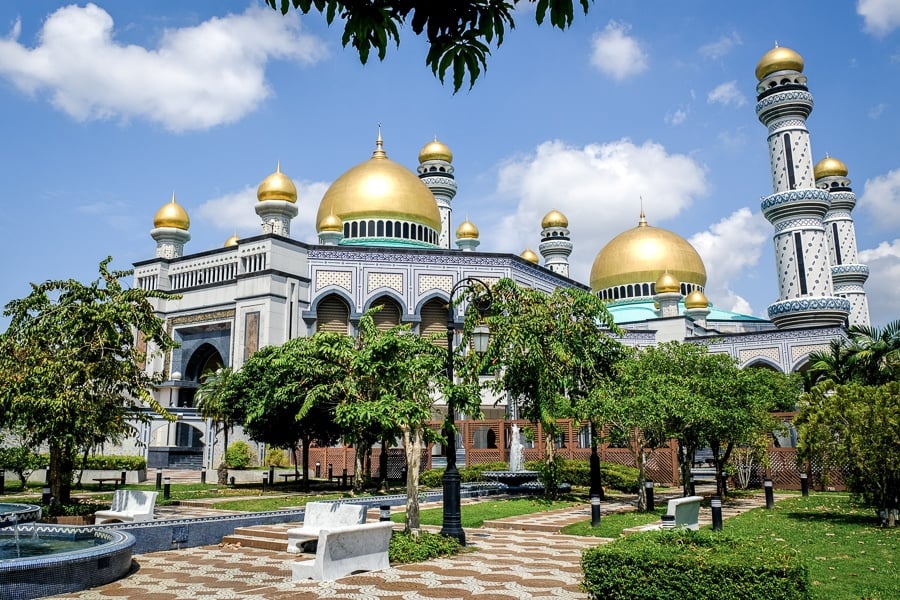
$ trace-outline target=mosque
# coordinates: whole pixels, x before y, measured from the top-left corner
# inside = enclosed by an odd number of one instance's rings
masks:
[[[380,328],[408,322],[417,333],[446,332],[450,291],[462,278],[475,277],[489,284],[507,276],[524,286],[549,292],[560,285],[589,289],[603,299],[625,333],[622,342],[637,347],[675,340],[707,344],[711,351],[731,354],[741,366],[762,366],[788,373],[805,368],[811,351],[823,349],[850,324],[869,325],[868,309],[864,287],[869,270],[858,262],[852,211],[855,201],[845,164],[829,156],[814,165],[806,121],[813,104],[799,53],[777,46],[763,56],[756,69],[758,118],[767,129],[773,193],[762,200],[761,210],[773,227],[779,297],[768,309],[768,320],[713,307],[704,293],[708,278],[702,259],[690,243],[676,233],[651,225],[641,211],[636,227],[623,232],[599,249],[587,284],[570,279],[568,260],[574,244],[595,242],[571,239],[566,216],[548,206],[536,244],[539,254],[527,248],[519,255],[479,251],[479,229],[467,219],[453,229],[452,202],[457,191],[451,149],[436,139],[423,145],[415,173],[389,158],[380,131],[372,155],[337,178],[323,196],[316,216],[318,240],[293,240],[290,221],[298,214],[296,185],[279,167],[259,184],[255,210],[261,220],[261,234],[245,239],[229,238],[222,247],[185,252],[190,238],[190,217],[174,197],[157,211],[150,234],[156,243],[155,257],[135,263],[134,286],[181,294],[178,300],[155,300],[155,309],[180,347],[147,363],[146,370],[165,373],[166,381],[153,393],[179,417],[173,424],[157,419],[142,426],[136,451],[145,453],[150,467],[214,467],[218,462],[214,430],[194,409],[194,396],[204,373],[224,365],[237,369],[259,348],[325,330],[351,334],[364,310],[380,305],[376,320]],[[501,419],[509,413],[504,399],[495,405],[492,399],[483,407],[487,417]]]

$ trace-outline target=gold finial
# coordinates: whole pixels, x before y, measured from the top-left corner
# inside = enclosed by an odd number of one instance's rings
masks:
[[[644,211],[643,206],[643,200],[641,195],[640,198],[640,214],[638,227],[647,227],[647,222]]]
[[[277,173],[281,173],[280,168],[280,160],[278,160],[277,163],[276,167],[276,171]]]
[[[378,136],[376,142],[376,148],[373,153],[372,158],[387,158],[386,153],[383,148],[382,125],[379,121],[378,126]]]

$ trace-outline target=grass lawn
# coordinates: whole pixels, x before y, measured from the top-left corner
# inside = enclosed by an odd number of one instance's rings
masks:
[[[563,500],[551,501],[540,498],[521,498],[490,501],[484,501],[461,505],[461,520],[463,528],[477,528],[482,526],[485,520],[490,520],[513,516],[553,510],[583,504],[583,502],[571,500]],[[442,526],[443,508],[425,509],[420,512],[420,524],[425,525]],[[390,517],[394,522],[404,522],[406,514],[396,513]]]
[[[618,538],[623,529],[660,522],[662,516],[666,511],[666,506],[657,506],[655,511],[642,513],[634,511],[608,514],[602,514],[600,525],[592,528],[590,519],[566,526],[561,530],[562,534],[600,537],[613,538]]]
[[[773,510],[756,509],[726,520],[723,529],[733,535],[749,538],[771,538],[782,539],[799,551],[809,567],[814,596],[824,599],[852,599],[886,600],[900,598],[900,528],[889,530],[879,528],[873,509],[855,506],[846,495],[832,494],[812,494],[807,498],[799,497],[778,501]]]
[[[252,512],[261,512],[277,510],[290,507],[301,507],[312,501],[331,500],[343,497],[341,494],[324,494],[320,495],[264,497],[258,498],[217,502],[211,505],[211,508],[225,510],[243,511]]]

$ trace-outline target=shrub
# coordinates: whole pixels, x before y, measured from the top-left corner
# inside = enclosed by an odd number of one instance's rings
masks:
[[[430,488],[436,488],[441,487],[444,470],[442,469],[434,469],[421,472],[419,480],[420,486]]]
[[[94,455],[88,457],[84,469],[101,470],[142,470],[146,469],[146,459],[140,456],[118,455]]]
[[[404,532],[394,532],[391,538],[389,549],[389,560],[391,564],[419,562],[433,558],[450,556],[459,552],[461,548],[458,541],[454,538],[434,533],[422,532],[417,536]]]
[[[230,468],[239,469],[244,469],[251,465],[253,456],[249,445],[246,442],[238,440],[230,444],[225,454],[225,461]]]
[[[0,467],[14,473],[18,476],[22,489],[25,489],[28,478],[34,470],[44,467],[47,464],[42,457],[29,448],[24,446],[18,446],[14,447],[0,447]]]
[[[289,462],[287,451],[280,448],[269,448],[266,453],[265,460],[266,466],[282,467],[286,467],[290,466],[290,460]]]
[[[639,486],[637,469],[616,463],[601,462],[601,482],[604,488],[610,488],[627,493],[637,493]],[[590,485],[590,464],[588,460],[567,460],[562,463],[558,481],[586,487]],[[529,461],[525,464],[527,469],[540,471],[543,466],[543,461]]]
[[[811,595],[808,570],[796,551],[778,543],[734,539],[719,532],[676,530],[634,534],[612,543],[584,550],[581,563],[585,578],[584,586],[592,598],[642,600],[671,597],[675,598],[745,600],[764,598],[768,600],[809,599]]]

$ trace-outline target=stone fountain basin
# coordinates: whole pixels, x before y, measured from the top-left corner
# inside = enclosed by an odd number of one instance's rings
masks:
[[[0,528],[10,527],[19,524],[31,523],[40,519],[42,514],[42,509],[38,506],[25,504],[11,503],[0,503]]]
[[[505,484],[511,487],[519,487],[533,482],[537,482],[539,475],[538,471],[522,470],[520,471],[486,471],[482,472],[482,476],[489,481],[494,481]]]

